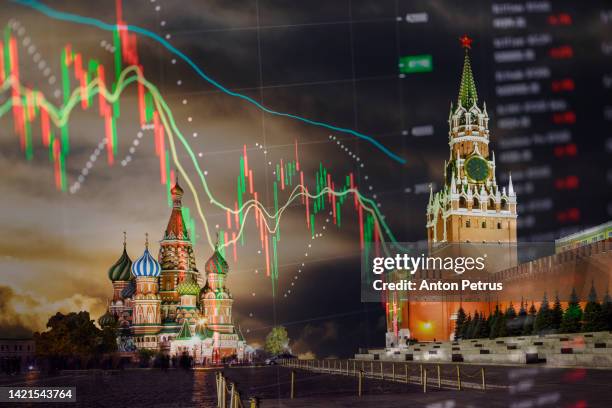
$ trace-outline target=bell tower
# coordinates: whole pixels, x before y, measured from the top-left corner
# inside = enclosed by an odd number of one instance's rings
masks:
[[[426,227],[429,246],[442,243],[493,243],[508,244],[517,242],[517,198],[510,175],[508,186],[499,186],[496,177],[496,164],[494,152],[490,148],[489,116],[484,102],[480,103],[470,61],[471,39],[465,35],[460,39],[464,52],[464,60],[456,106],[451,103],[448,119],[449,130],[448,134],[449,156],[444,165],[444,182],[437,193],[431,187],[426,212]],[[387,346],[399,344],[409,336],[420,340],[449,339],[452,335],[457,311],[461,306],[467,312],[487,310],[481,302],[439,301],[435,302],[419,301],[391,301],[387,304]],[[509,244],[509,260],[516,259],[515,249]]]
[[[469,54],[472,40],[464,35],[460,40],[465,52],[464,61],[456,107],[451,103],[448,121],[449,126],[448,139],[450,155],[445,164],[445,181],[440,191],[435,193],[430,188],[430,196],[427,208],[427,226],[428,242],[433,243],[448,242],[501,243],[516,242],[517,200],[510,175],[508,187],[499,187],[495,175],[496,165],[494,153],[490,149],[489,117],[485,103],[479,106],[476,86],[472,71]]]

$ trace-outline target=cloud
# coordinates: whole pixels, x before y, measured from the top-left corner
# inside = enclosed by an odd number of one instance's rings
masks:
[[[55,301],[51,301],[40,294],[26,293],[17,292],[11,288],[6,286],[0,286],[0,332],[2,337],[26,337],[35,331],[44,331],[49,317],[57,312],[65,313],[79,311],[83,310],[88,311],[94,316],[101,313],[101,306],[98,299],[79,294],[75,294],[69,297]]]
[[[302,330],[299,337],[295,340],[290,342],[291,350],[301,358],[315,358],[318,350],[323,350],[327,343],[337,342],[339,337],[339,331],[337,323],[330,320],[319,325],[311,324],[307,324]]]

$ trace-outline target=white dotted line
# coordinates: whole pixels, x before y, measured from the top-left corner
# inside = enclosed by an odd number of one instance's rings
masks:
[[[57,81],[56,75],[52,75],[50,66],[47,62],[37,50],[37,47],[32,43],[32,39],[26,35],[26,29],[17,19],[11,19],[9,22],[9,26],[21,39],[21,44],[32,58],[35,65],[47,80],[50,85],[54,85]],[[58,99],[61,97],[61,89],[54,89],[53,96]]]
[[[110,53],[114,53],[116,49],[115,48],[113,44],[106,41],[107,40],[103,40],[100,42],[100,46],[104,49]]]
[[[104,149],[107,142],[106,136],[99,143],[95,150],[90,156],[84,167],[82,169],[77,179],[72,185],[69,190],[71,194],[76,194],[83,184],[101,153]]]

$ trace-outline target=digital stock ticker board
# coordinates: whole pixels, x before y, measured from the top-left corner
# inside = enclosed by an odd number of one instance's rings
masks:
[[[0,370],[13,375],[44,375],[58,370],[98,368],[150,368],[155,383],[158,368],[221,368],[241,364],[256,370],[271,364],[283,376],[298,366],[313,375],[353,372],[349,383],[335,376],[338,386],[376,394],[374,382],[401,372],[410,384],[410,361],[420,364],[417,384],[427,386],[422,364],[431,364],[441,388],[455,387],[460,363],[482,376],[465,386],[486,388],[484,364],[495,364],[493,378],[502,379],[491,400],[508,405],[517,374],[503,365],[610,369],[605,354],[612,317],[610,245],[612,209],[612,5],[609,1],[525,0],[516,1],[386,0],[289,1],[267,0],[122,0],[98,2],[14,0],[0,2],[0,249]],[[192,401],[222,404],[222,381],[239,383],[240,398],[293,398],[282,391],[264,392],[271,370],[249,377],[206,373],[192,381],[207,390]],[[599,398],[574,397],[571,386],[567,396],[554,388],[517,406],[559,405],[565,396],[575,406],[601,406]],[[70,379],[62,393],[86,407],[99,396],[87,379]],[[594,385],[608,374],[569,370],[545,378]],[[0,376],[0,402],[35,398],[6,388]],[[142,404],[162,404],[172,393],[160,385]],[[441,407],[464,406],[460,395],[454,392]],[[137,391],[141,379],[127,371],[121,377]],[[354,383],[362,363],[366,384]],[[533,337],[557,336],[553,345]],[[463,346],[478,339],[481,351]],[[399,406],[392,397],[379,406]],[[382,393],[395,396],[397,383]],[[454,369],[446,384],[443,372]]]

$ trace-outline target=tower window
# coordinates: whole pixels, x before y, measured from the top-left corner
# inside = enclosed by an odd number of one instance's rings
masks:
[[[473,201],[473,208],[478,208],[480,207],[479,200],[476,198],[474,198]]]
[[[462,196],[459,200],[459,208],[467,208],[467,202],[466,198]]]
[[[489,202],[489,209],[493,209],[494,211],[495,207],[495,201],[492,199],[490,199]]]
[[[508,201],[504,199],[501,202],[501,209],[504,210],[508,210]]]

